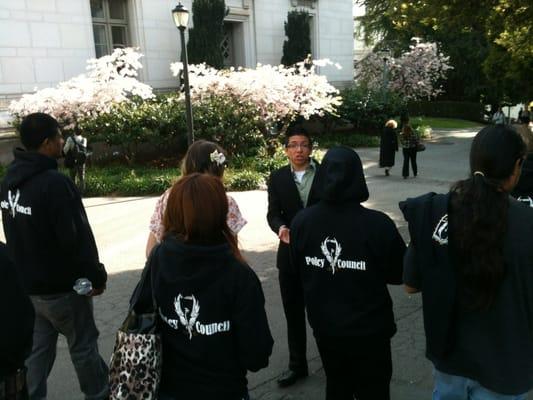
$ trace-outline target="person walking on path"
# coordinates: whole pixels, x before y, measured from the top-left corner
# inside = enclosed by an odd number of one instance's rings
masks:
[[[0,314],[7,323],[0,333],[0,400],[28,400],[28,394],[26,380],[26,373],[24,362],[31,352],[33,329],[35,314],[30,298],[24,292],[17,273],[8,256],[6,247],[4,243],[0,243]]]
[[[228,200],[222,183],[219,178],[206,174],[193,173],[183,177],[171,188],[163,221],[165,233],[163,242],[155,247],[147,263],[145,274],[149,279],[144,285],[135,311],[141,313],[153,308],[152,289],[159,312],[163,349],[162,377],[159,400],[190,399],[248,400],[246,373],[267,367],[273,344],[265,310],[265,300],[260,281],[255,273],[246,263],[239,252],[236,238],[227,225]]]
[[[497,125],[501,125],[505,124],[505,115],[502,110],[502,107],[498,107],[497,111],[496,111],[492,117],[492,123]]]
[[[55,361],[58,333],[66,337],[71,358],[83,393],[88,400],[106,399],[108,392],[108,368],[98,351],[97,341],[99,334],[95,324],[92,297],[101,294],[105,289],[107,276],[104,266],[100,263],[94,237],[77,188],[69,178],[58,171],[57,159],[61,157],[64,142],[57,121],[47,114],[35,113],[25,117],[20,124],[20,139],[26,150],[14,149],[14,160],[9,166],[1,186],[0,201],[3,226],[9,254],[21,278],[26,293],[30,295],[36,314],[33,335],[33,349],[26,363],[28,370],[27,380],[31,400],[47,399],[47,379]],[[77,279],[86,278],[92,283],[92,290],[85,295],[79,295],[73,289]]]
[[[404,117],[402,121],[402,125],[400,138],[402,146],[403,156],[403,162],[402,175],[405,180],[409,175],[409,162],[411,163],[411,167],[413,172],[413,176],[416,177],[418,173],[417,160],[417,149],[419,142],[418,136],[411,126],[408,117]]]
[[[498,125],[483,128],[473,140],[470,153],[470,176],[454,185],[448,194],[431,193],[399,203],[408,224],[411,241],[405,258],[404,273],[405,287],[408,293],[422,292],[422,297],[427,356],[435,366],[433,400],[524,400],[533,384],[533,248],[530,244],[533,233],[533,210],[508,196],[518,181],[527,148],[517,132],[506,126]]]
[[[206,173],[214,176],[222,180],[226,165],[226,158],[224,150],[217,144],[206,140],[198,140],[190,146],[183,160],[182,167],[182,177],[192,173]],[[162,221],[171,187],[160,196],[157,202],[149,223],[149,235],[146,247],[146,256],[148,256],[155,245],[163,240],[163,233],[164,229]],[[237,203],[232,196],[228,195],[228,205],[227,223],[234,235],[237,236],[238,232],[248,223],[241,213]]]
[[[380,150],[379,167],[385,169],[385,175],[388,176],[390,175],[389,170],[394,166],[395,162],[395,154],[398,150],[398,139],[396,131],[397,127],[397,124],[395,120],[388,120],[386,124],[381,136],[380,146]]]
[[[391,298],[386,284],[402,284],[403,259],[405,244],[392,220],[384,213],[366,208],[361,205],[369,196],[361,161],[356,152],[349,148],[339,147],[328,150],[317,174],[320,202],[301,211],[292,221],[290,246],[293,263],[301,278],[309,322],[313,330],[327,379],[326,400],[388,400],[392,368],[390,340],[396,331]]]
[[[82,136],[80,132],[76,132],[76,133],[68,137],[64,146],[63,151],[65,156],[64,165],[69,169],[69,173],[72,181],[76,183],[81,193],[83,194],[85,190],[85,175],[87,156],[88,156],[87,139]]]
[[[278,380],[278,384],[282,387],[287,387],[308,375],[308,367],[306,353],[306,328],[304,299],[300,280],[292,265],[289,252],[290,234],[290,225],[295,215],[302,209],[317,202],[315,179],[316,172],[319,167],[317,162],[311,158],[312,148],[312,141],[307,131],[299,124],[294,124],[288,128],[285,139],[285,151],[289,164],[273,172],[268,181],[268,205],[267,220],[271,229],[280,239],[278,249],[276,263],[279,273],[279,282],[283,306],[287,324],[287,330],[289,354],[289,368]]]

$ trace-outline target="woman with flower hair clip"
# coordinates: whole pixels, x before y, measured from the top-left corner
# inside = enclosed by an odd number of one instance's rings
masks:
[[[206,173],[222,179],[226,164],[226,159],[224,150],[216,143],[204,140],[198,140],[191,145],[187,151],[182,163],[182,176],[186,176],[194,173]],[[150,231],[146,247],[146,256],[148,256],[155,245],[162,241],[164,231],[162,222],[168,199],[170,187],[161,196],[158,200],[151,218],[149,226]],[[232,197],[228,195],[228,206],[227,223],[232,232],[236,235],[245,226],[247,222],[243,217],[236,202]]]

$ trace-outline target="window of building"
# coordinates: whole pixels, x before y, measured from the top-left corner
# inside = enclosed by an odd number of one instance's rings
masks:
[[[111,53],[116,48],[122,48],[129,46],[128,33],[127,8],[126,0],[90,0],[96,57],[100,57]]]

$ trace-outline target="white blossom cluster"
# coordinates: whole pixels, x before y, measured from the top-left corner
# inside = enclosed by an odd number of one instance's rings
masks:
[[[251,102],[257,106],[262,118],[271,122],[290,119],[297,116],[301,116],[307,119],[314,115],[323,115],[327,112],[334,113],[336,106],[340,105],[341,101],[338,90],[328,83],[327,78],[316,73],[316,66],[336,65],[337,69],[341,67],[328,60],[321,60],[311,61],[297,63],[294,67],[264,65],[258,64],[255,69],[242,68],[225,70],[217,70],[202,64],[189,66],[189,78],[191,89],[191,96],[193,103],[213,95],[230,95],[242,102]],[[179,75],[183,67],[181,62],[171,64],[171,70],[175,77]]]
[[[134,95],[146,99],[154,97],[151,86],[142,83],[136,79],[138,69],[143,68],[139,60],[143,56],[133,48],[117,49],[111,54],[97,59],[87,60],[87,72],[71,79],[60,83],[56,87],[39,90],[32,94],[26,94],[19,100],[12,102],[9,107],[9,111],[16,121],[31,113],[43,112],[54,116],[65,130],[73,129],[80,120],[97,116],[110,111],[112,106],[128,100]]]
[[[364,83],[371,89],[379,90],[384,84],[384,71],[386,62],[387,80],[387,88],[392,91],[398,93],[408,100],[414,100],[435,97],[443,91],[440,84],[445,77],[448,70],[453,68],[449,63],[449,57],[438,51],[437,43],[422,42],[420,38],[413,38],[410,50],[404,53],[399,58],[386,57],[378,53],[372,53],[356,65],[356,79]]]

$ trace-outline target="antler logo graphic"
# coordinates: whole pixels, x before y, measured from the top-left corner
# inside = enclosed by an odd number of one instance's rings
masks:
[[[17,189],[16,195],[13,195],[10,189],[8,192],[8,201],[10,206],[11,212],[12,217],[14,218],[16,214],[16,207],[17,207],[20,195],[20,191],[21,190]]]
[[[335,274],[335,269],[337,262],[342,250],[342,248],[340,244],[335,238],[331,239],[328,237],[321,243],[321,250],[332,269],[332,274]],[[332,252],[328,249],[328,244],[333,244]]]
[[[199,302],[195,299],[194,295],[188,296],[182,296],[180,293],[175,299],[174,303],[175,311],[179,318],[180,323],[186,328],[189,334],[189,339],[192,339],[192,334],[194,326],[199,315],[200,307]],[[192,310],[190,310],[186,307],[182,308],[181,301],[183,299],[188,300],[192,300]]]
[[[436,241],[441,245],[447,245],[448,243],[448,216],[446,213],[439,221],[433,233],[432,238]]]
[[[533,199],[529,196],[520,196],[516,199],[526,204],[530,207],[533,207]]]

